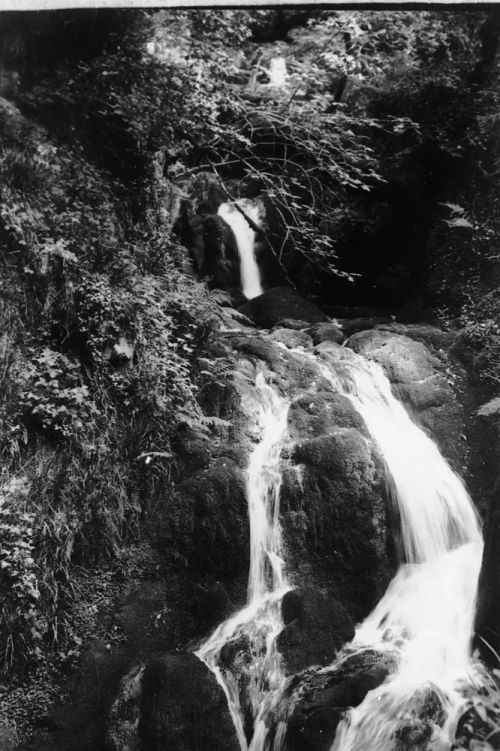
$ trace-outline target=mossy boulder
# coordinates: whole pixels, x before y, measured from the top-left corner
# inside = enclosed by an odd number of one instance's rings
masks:
[[[311,588],[299,588],[287,592],[283,598],[281,607],[284,626],[277,639],[277,646],[282,656],[287,674],[293,674],[313,665],[327,665],[332,662],[341,646],[352,639],[354,635],[354,628],[352,620],[343,605],[334,598],[318,590]]]
[[[184,518],[186,543],[185,553],[189,556],[190,567],[201,572],[209,571],[217,576],[233,578],[247,572],[249,556],[248,541],[249,535],[244,471],[229,458],[219,458],[217,463],[198,472],[184,482],[182,488],[182,499],[186,505]]]
[[[107,736],[107,748],[111,751],[160,751],[173,747],[178,751],[203,751],[214,748],[223,751],[239,751],[239,745],[224,693],[212,672],[194,654],[185,652],[171,652],[151,658],[147,663],[134,667],[122,681],[118,695],[111,710]]]
[[[310,379],[309,390],[295,399],[290,406],[289,419],[290,444],[287,453],[290,462],[284,467],[281,497],[283,526],[287,550],[287,562],[295,578],[301,585],[328,589],[334,597],[346,606],[351,616],[358,620],[367,614],[383,591],[395,566],[395,554],[390,532],[393,521],[388,512],[383,461],[367,430],[362,418],[347,397],[333,390],[332,386],[316,370],[316,379]],[[334,357],[346,352],[333,343],[328,343]]]
[[[338,724],[349,708],[358,706],[369,691],[380,685],[395,668],[395,659],[388,653],[379,653],[373,649],[348,656],[332,669],[319,672],[315,670],[305,671],[292,680],[283,699],[283,714],[287,714],[286,747],[292,751],[330,751],[334,740]],[[275,719],[281,719],[279,707]]]
[[[290,287],[282,286],[268,289],[261,295],[250,300],[238,309],[251,319],[257,325],[263,328],[271,328],[282,319],[294,319],[306,322],[310,324],[329,320],[316,304],[300,295]]]
[[[142,747],[151,751],[163,751],[169,747],[178,751],[206,751],[211,748],[220,751],[239,751],[239,745],[228,707],[226,697],[212,672],[193,654],[180,652],[167,654],[153,659],[146,665],[142,681],[141,709],[139,731]]]
[[[324,341],[331,341],[340,344],[345,339],[345,335],[342,326],[336,323],[329,323],[325,322],[315,324],[308,329],[307,332],[312,338],[314,345],[316,345]]]
[[[312,349],[313,343],[311,337],[306,332],[294,330],[286,328],[274,328],[272,332],[269,334],[269,338],[273,341],[279,342],[291,349],[301,347],[308,349]]]

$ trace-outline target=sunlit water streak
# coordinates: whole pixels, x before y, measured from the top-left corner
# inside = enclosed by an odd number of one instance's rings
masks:
[[[281,615],[281,599],[289,588],[285,577],[279,514],[281,475],[279,468],[280,455],[287,428],[288,403],[268,384],[260,372],[254,386],[249,388],[243,399],[243,407],[251,419],[258,439],[249,459],[246,482],[250,531],[250,561],[247,604],[243,609],[221,624],[196,653],[212,671],[225,692],[242,751],[261,749],[259,738],[262,734],[260,716],[268,698],[280,688],[284,681],[279,653],[276,648],[276,639],[283,626]],[[247,690],[255,725],[253,738],[249,747],[244,728],[244,710],[241,706],[239,676],[221,665],[221,652],[226,645],[239,643],[243,638],[248,644],[251,660],[246,672]]]
[[[222,203],[218,210],[218,214],[229,224],[235,236],[240,260],[240,272],[242,291],[247,299],[251,299],[263,293],[260,270],[255,255],[255,232],[243,215],[233,203]],[[236,203],[255,224],[259,225],[260,212],[257,204],[248,199],[239,199]]]

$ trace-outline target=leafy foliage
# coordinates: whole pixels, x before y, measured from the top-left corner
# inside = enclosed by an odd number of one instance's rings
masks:
[[[500,672],[497,667],[488,672],[482,665],[477,664],[475,677],[473,685],[469,687],[466,698],[465,710],[459,723],[460,731],[453,746],[453,751],[466,751],[466,749],[481,751],[491,751],[497,746],[500,735]]]

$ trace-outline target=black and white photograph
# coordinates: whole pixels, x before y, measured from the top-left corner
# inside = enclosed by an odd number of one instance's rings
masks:
[[[0,5],[0,751],[500,751],[500,3],[410,2],[161,2],[154,0],[1,0]]]

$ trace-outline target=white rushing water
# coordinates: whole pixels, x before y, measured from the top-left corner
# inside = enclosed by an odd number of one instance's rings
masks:
[[[243,215],[232,203],[222,203],[218,210],[218,214],[229,224],[235,236],[240,260],[240,271],[242,291],[247,299],[251,299],[263,293],[260,272],[255,255],[255,232]],[[235,202],[255,224],[259,224],[260,211],[257,204],[248,199],[241,199]]]
[[[279,653],[276,649],[276,639],[283,626],[281,615],[281,599],[289,587],[285,578],[279,512],[279,500],[281,481],[279,466],[280,455],[287,428],[288,403],[268,384],[260,372],[254,386],[245,394],[243,406],[252,421],[258,442],[251,454],[247,471],[247,495],[250,530],[250,561],[247,604],[243,609],[221,624],[196,653],[212,671],[225,692],[242,751],[261,751],[264,732],[261,716],[268,701],[284,682]],[[222,649],[227,645],[236,645],[247,644],[250,661],[243,669],[252,714],[255,719],[253,739],[249,747],[244,730],[244,713],[240,700],[240,682],[243,677],[220,665]]]
[[[434,443],[412,420],[404,407],[394,396],[382,368],[351,351],[320,345],[317,356],[301,351],[301,356],[313,359],[333,390],[346,396],[363,419],[384,460],[392,501],[399,519],[401,567],[373,612],[358,627],[353,641],[339,656],[339,663],[348,655],[368,649],[391,653],[397,666],[382,685],[368,693],[361,704],[348,712],[339,725],[331,751],[403,751],[406,747],[400,730],[415,727],[425,731],[419,742],[412,740],[412,751],[450,751],[458,717],[465,703],[464,690],[475,674],[470,652],[478,577],[482,553],[482,539],[477,516],[463,482],[451,469]],[[260,374],[245,396],[244,405],[258,437],[247,469],[247,492],[250,526],[250,563],[247,606],[219,626],[197,653],[210,668],[225,691],[242,751],[282,751],[286,746],[286,723],[281,719],[271,740],[270,731],[274,711],[283,697],[286,684],[275,643],[282,626],[280,610],[282,597],[289,588],[284,571],[279,512],[280,475],[279,460],[287,425],[288,405]],[[227,666],[220,656],[225,645],[240,645],[246,639],[246,662],[240,658]],[[250,710],[254,734],[249,745],[243,728]],[[440,710],[432,716],[433,703]]]
[[[445,461],[434,442],[413,422],[402,405],[393,395],[388,381],[379,365],[348,351],[346,355],[346,374],[339,378],[324,364],[323,371],[334,387],[349,398],[363,419],[385,460],[393,498],[400,516],[402,565],[379,604],[357,630],[351,649],[363,650],[367,647],[391,651],[398,658],[398,668],[382,686],[368,693],[364,701],[339,725],[333,751],[388,751],[395,747],[395,730],[418,716],[417,703],[424,690],[431,689],[440,697],[446,719],[441,728],[435,725],[431,739],[422,748],[450,749],[457,717],[463,700],[460,688],[470,680],[473,668],[470,655],[477,587],[482,551],[482,539],[476,512],[463,483]]]
[[[281,56],[271,58],[268,73],[270,81],[269,80],[269,85],[274,87],[281,88],[286,85],[288,76],[287,72],[286,59],[282,56]]]

